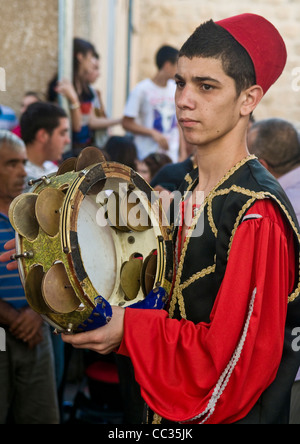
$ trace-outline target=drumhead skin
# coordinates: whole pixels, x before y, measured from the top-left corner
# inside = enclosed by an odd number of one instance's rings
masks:
[[[169,296],[171,290],[173,271],[173,251],[170,229],[158,198],[153,200],[153,190],[138,174],[126,166],[109,162],[104,162],[90,166],[81,171],[68,171],[70,167],[76,169],[75,162],[65,167],[61,167],[58,174],[43,181],[31,192],[27,214],[39,223],[38,234],[27,236],[22,224],[22,229],[18,231],[20,214],[18,202],[12,204],[10,215],[17,232],[17,249],[19,268],[29,304],[60,332],[74,333],[99,327],[110,321],[112,313],[111,306],[115,305],[124,307],[135,306],[139,308],[162,308]],[[34,276],[39,276],[40,285],[33,284]],[[37,202],[34,209],[33,201]]]

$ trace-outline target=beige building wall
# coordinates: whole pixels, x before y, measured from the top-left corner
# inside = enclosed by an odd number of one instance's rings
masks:
[[[57,2],[52,0],[0,0],[0,67],[4,68],[6,72],[6,92],[0,92],[0,103],[4,105],[11,106],[15,111],[19,111],[21,98],[25,91],[45,92],[47,83],[54,75],[57,70],[58,22],[58,17]]]

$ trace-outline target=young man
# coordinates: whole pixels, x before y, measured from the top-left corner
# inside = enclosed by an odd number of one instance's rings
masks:
[[[70,131],[69,120],[64,110],[56,105],[41,102],[30,105],[22,116],[21,121],[21,133],[27,149],[28,161],[26,168],[28,179],[37,179],[57,171],[57,162],[61,161],[65,147],[71,143],[69,133]]]
[[[5,264],[1,264],[0,289],[0,326],[6,330],[6,351],[1,353],[0,364],[0,384],[1,388],[0,407],[0,424],[5,424],[10,414],[16,424],[57,424],[59,419],[54,372],[54,361],[49,329],[43,322],[42,318],[29,308],[19,276],[17,272],[6,270]],[[25,164],[27,160],[26,149],[23,141],[9,131],[0,130],[0,241],[2,253],[4,243],[16,236],[8,218],[8,212],[10,204],[17,196],[23,192],[26,177]]]
[[[299,326],[300,313],[299,258],[299,230],[296,217],[286,196],[276,180],[263,168],[254,156],[249,156],[246,139],[250,116],[264,95],[283,71],[287,57],[285,45],[277,30],[265,19],[256,15],[246,14],[215,23],[211,21],[200,26],[182,48],[178,64],[176,101],[178,118],[187,142],[197,148],[198,169],[188,175],[182,187],[184,200],[188,191],[193,192],[193,199],[183,202],[177,219],[184,223],[174,225],[174,236],[176,271],[174,287],[169,306],[169,312],[114,308],[112,322],[102,329],[63,339],[77,347],[89,348],[100,353],[107,353],[114,350],[131,358],[143,397],[155,414],[156,423],[161,417],[173,422],[218,424],[241,423],[287,423],[289,419],[290,391],[300,364],[300,355],[294,345],[294,329]],[[195,207],[193,221],[185,220],[182,214],[185,208],[193,205],[198,190],[204,194],[205,199],[200,208]],[[203,236],[195,236],[201,216],[204,222]]]
[[[158,52],[156,58],[156,63],[158,71],[153,79],[147,79],[138,84],[129,97],[126,107],[123,122],[124,129],[134,134],[135,136],[134,140],[137,147],[139,160],[143,160],[149,155],[158,152],[162,152],[167,153],[174,163],[178,161],[180,142],[174,98],[176,88],[174,81],[174,77],[176,73],[177,67],[178,50],[169,46],[163,46]]]

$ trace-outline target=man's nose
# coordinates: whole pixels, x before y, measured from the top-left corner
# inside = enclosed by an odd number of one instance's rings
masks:
[[[185,87],[176,97],[176,103],[179,109],[195,109],[195,101],[194,94],[191,88]]]
[[[69,135],[67,135],[65,139],[65,145],[67,145],[71,144],[71,139]]]

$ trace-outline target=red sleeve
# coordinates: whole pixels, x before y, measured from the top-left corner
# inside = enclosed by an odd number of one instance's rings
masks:
[[[292,291],[295,277],[295,260],[292,231],[283,221],[279,209],[270,201],[257,202],[247,214],[256,214],[257,218],[244,220],[235,234],[225,276],[214,306],[209,324],[201,323],[197,325],[185,320],[180,321],[169,319],[167,313],[162,311],[146,311],[131,309],[126,310],[124,339],[119,352],[130,357],[134,365],[136,378],[141,387],[143,397],[152,410],[166,419],[177,422],[205,422],[209,424],[233,423],[245,417],[257,402],[261,395],[274,380],[279,367],[282,355],[288,296]]]

